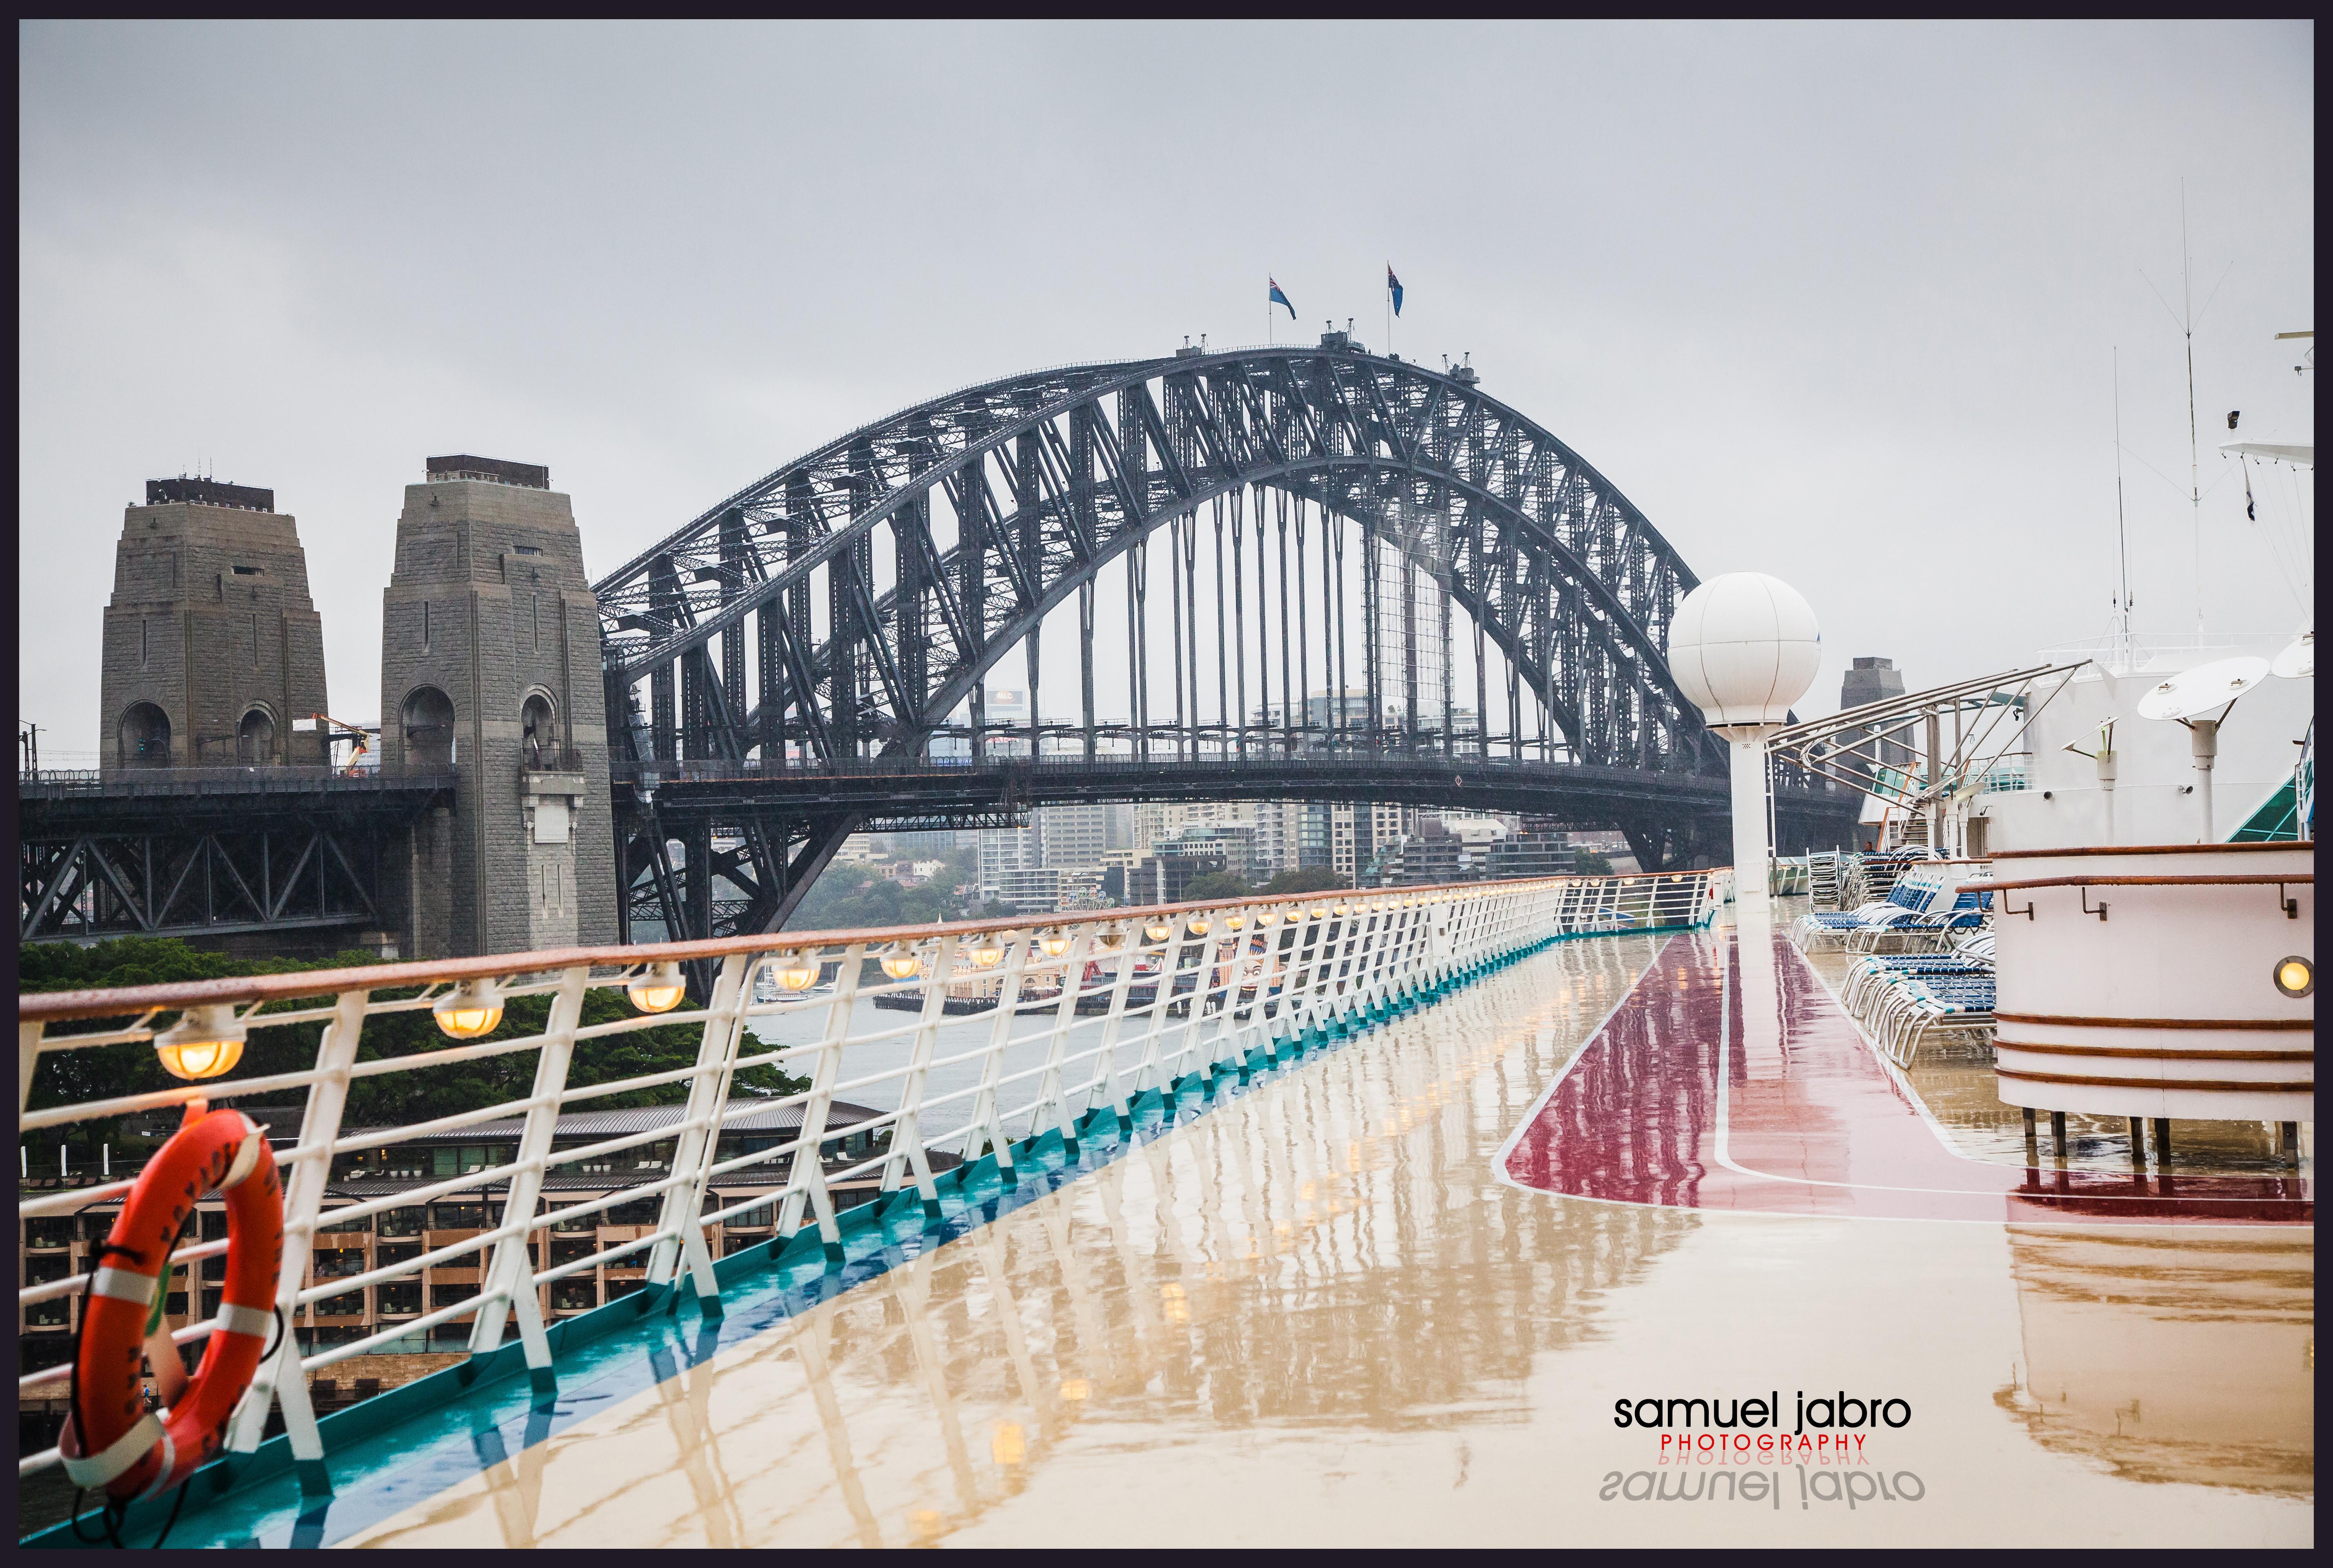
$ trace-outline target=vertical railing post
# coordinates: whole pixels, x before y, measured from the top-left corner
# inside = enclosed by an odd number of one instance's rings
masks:
[[[1211,935],[1218,957],[1209,977],[1213,980],[1215,970],[1220,970],[1222,978],[1213,988],[1220,993],[1220,1005],[1216,1014],[1216,1025],[1200,1066],[1205,1076],[1211,1082],[1225,1063],[1237,1063],[1238,1003],[1248,938],[1244,926],[1237,932],[1227,929],[1233,910],[1217,910],[1209,917],[1212,930],[1222,928],[1220,938]]]
[[[1299,1014],[1291,1028],[1291,1042],[1301,1053],[1305,1047],[1305,1036],[1318,1029],[1323,1008],[1320,965],[1327,930],[1325,920],[1311,919],[1307,909],[1296,948],[1302,984]]]
[[[1191,1001],[1180,1043],[1170,1063],[1169,1082],[1186,1061],[1191,1063],[1204,1082],[1212,1078],[1212,1057],[1201,1050],[1201,1036],[1209,1009],[1207,1005],[1216,987],[1215,955],[1220,948],[1220,940],[1215,931],[1220,918],[1205,910],[1197,917],[1207,921],[1208,934],[1195,940],[1195,970]],[[1188,938],[1187,919],[1181,924],[1185,937]]]
[[[732,953],[723,959],[701,1034],[697,1065],[667,1177],[675,1183],[666,1190],[657,1227],[663,1235],[652,1249],[645,1277],[651,1290],[672,1283],[683,1260],[688,1265],[704,1316],[719,1317],[719,1286],[707,1247],[702,1218],[706,1167],[713,1163],[741,1031],[749,974],[761,959],[759,955]],[[843,960],[847,967],[858,949],[852,948]]]
[[[292,1320],[312,1250],[314,1227],[331,1172],[331,1149],[341,1127],[369,993],[353,989],[338,995],[333,1015],[320,1038],[317,1065],[321,1076],[310,1085],[298,1145],[312,1150],[291,1173],[285,1197],[285,1230],[275,1298],[280,1328],[276,1352],[261,1364],[231,1419],[228,1450],[250,1453],[262,1440],[271,1404],[280,1407],[302,1493],[327,1494],[331,1488]]]
[[[847,964],[838,975],[803,1109],[802,1123],[788,1169],[786,1183],[773,1230],[773,1252],[800,1230],[805,1201],[811,1206],[828,1265],[838,1265],[844,1261],[839,1222],[824,1174],[822,1147],[859,986],[859,965]],[[936,960],[943,969],[952,960],[953,938],[942,944]],[[926,1004],[929,1005],[936,977],[926,976]]]
[[[532,1224],[546,1172],[542,1163],[551,1152],[589,978],[588,966],[566,969],[549,1009],[528,1111],[518,1146],[517,1159],[501,1223],[508,1233],[498,1242],[485,1272],[480,1308],[474,1323],[469,1350],[474,1357],[497,1351],[507,1315],[516,1313],[530,1377],[539,1391],[552,1388],[552,1360],[533,1275]]]
[[[1099,1049],[1102,1077],[1102,1096],[1107,1099],[1121,1130],[1131,1125],[1128,1097],[1121,1082],[1117,1058],[1128,999],[1137,967],[1141,944],[1134,939],[1140,928],[1138,922],[1122,930],[1109,1005]]]
[[[1036,1137],[1050,1115],[1061,1138],[1065,1153],[1074,1154],[1077,1148],[1075,1120],[1068,1111],[1062,1082],[1062,1063],[1069,1034],[1074,1024],[1075,1009],[1083,986],[1083,975],[1097,928],[1090,920],[1080,926],[1064,959],[1053,1027],[1048,1037],[1047,1056],[1030,1132]]]
[[[971,1140],[974,1132],[984,1139],[995,1159],[999,1181],[1009,1188],[1018,1180],[1001,1121],[997,1090],[1003,1060],[1018,1010],[1032,933],[1017,931],[1006,933],[1007,948],[989,1045],[985,1053],[963,1155],[967,1163],[975,1159]]]
[[[1347,913],[1339,921],[1339,953],[1334,967],[1345,1003],[1339,1010],[1340,1015],[1366,1007],[1366,965],[1361,957],[1366,913],[1359,899],[1346,904]]]
[[[1137,1101],[1152,1088],[1159,1089],[1165,1101],[1167,1082],[1161,1045],[1179,978],[1183,943],[1181,917],[1177,915],[1169,919],[1169,934],[1159,940],[1159,967],[1142,1040],[1142,1054],[1135,1072],[1133,1089]],[[1166,1118],[1171,1123],[1171,1111]]]
[[[898,1190],[905,1175],[912,1173],[926,1217],[936,1221],[943,1216],[920,1127],[920,1116],[926,1081],[943,1014],[947,985],[952,982],[960,941],[953,936],[943,942],[931,986],[926,989],[925,1003],[916,1035],[879,1190],[887,1196]]]

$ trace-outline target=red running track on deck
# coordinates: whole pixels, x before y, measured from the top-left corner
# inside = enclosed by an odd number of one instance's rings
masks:
[[[1592,1199],[1698,1209],[1873,1218],[2131,1223],[2311,1224],[2311,1184],[2296,1176],[2073,1170],[1982,1162],[1954,1152],[1795,947],[1779,933],[1773,937],[1781,1021],[1781,1060],[1753,1073],[1745,1049],[1740,958],[1731,932],[1675,936],[1548,1092],[1501,1158],[1506,1177],[1526,1188]]]

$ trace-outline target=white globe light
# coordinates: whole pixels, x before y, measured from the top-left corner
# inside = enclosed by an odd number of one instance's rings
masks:
[[[1682,695],[1700,707],[1712,728],[1785,724],[1791,706],[1805,695],[1815,678],[1819,660],[1819,634],[1813,611],[1801,595],[1779,579],[1759,572],[1735,572],[1717,576],[1695,588],[1679,603],[1672,621],[1667,659]]]

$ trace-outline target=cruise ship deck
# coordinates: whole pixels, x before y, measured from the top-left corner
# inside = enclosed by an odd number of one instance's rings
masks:
[[[2129,1169],[2115,1121],[2074,1122],[2069,1156],[2034,1161],[1981,1055],[1932,1049],[1908,1074],[1888,1066],[1839,1005],[1837,964],[1779,943],[1780,1049],[1745,1031],[1737,937],[1723,922],[1702,930],[1561,940],[1332,1048],[1138,1102],[1132,1130],[1038,1148],[1013,1187],[968,1179],[945,1223],[861,1231],[839,1269],[811,1254],[730,1278],[717,1318],[686,1301],[560,1358],[554,1400],[506,1379],[333,1450],[331,1495],[303,1496],[290,1474],[187,1505],[172,1545],[590,1546],[1068,1545],[1129,1536],[1155,1545],[1991,1544],[2302,1544],[2313,1535],[2313,1184],[2247,1126],[2196,1134],[2170,1171]],[[1733,1427],[1617,1425],[1615,1409],[1707,1399]],[[1743,1426],[1744,1400],[1779,1406],[1771,1429]]]

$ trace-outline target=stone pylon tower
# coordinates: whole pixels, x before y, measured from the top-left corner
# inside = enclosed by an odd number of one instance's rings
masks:
[[[272,490],[182,477],[148,482],[145,505],[129,505],[118,548],[114,594],[104,613],[100,734],[101,768],[325,763],[324,733],[312,719],[327,707],[321,618],[311,601],[303,552],[293,516],[275,513]]]
[[[453,768],[459,775],[455,813],[417,827],[407,936],[414,957],[462,956],[616,941],[616,893],[599,620],[568,495],[550,490],[547,467],[466,456],[428,457],[424,483],[407,486],[391,583],[385,592],[381,696],[383,767]]]

